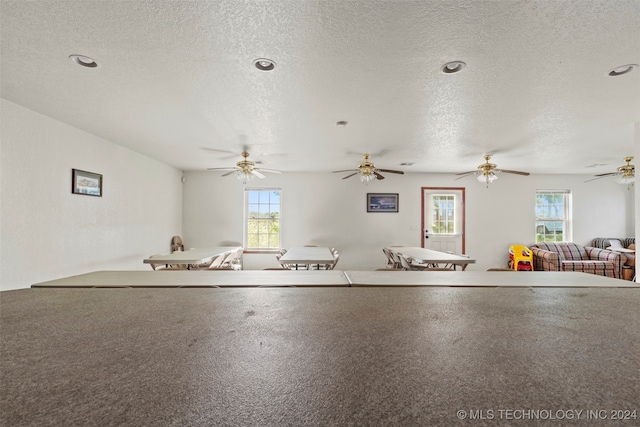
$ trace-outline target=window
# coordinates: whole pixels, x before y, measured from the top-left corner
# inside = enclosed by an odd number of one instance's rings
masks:
[[[263,251],[276,250],[280,248],[280,229],[281,207],[281,191],[278,189],[246,189],[245,194],[245,249],[249,251]]]
[[[536,242],[554,242],[571,241],[571,208],[570,203],[571,199],[569,190],[536,190],[536,196],[535,211],[536,219],[535,226]]]
[[[449,194],[434,194],[431,196],[432,204],[432,232],[435,234],[455,234],[456,230],[455,223],[456,225],[455,210],[455,195]]]

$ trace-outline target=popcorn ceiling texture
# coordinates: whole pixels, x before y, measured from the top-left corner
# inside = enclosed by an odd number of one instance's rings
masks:
[[[294,171],[329,171],[352,166],[346,153],[386,151],[387,168],[402,161],[415,161],[412,171],[459,172],[475,167],[486,152],[501,153],[494,160],[504,168],[542,173],[583,173],[587,164],[608,163],[605,173],[633,151],[634,125],[640,110],[640,72],[614,79],[605,76],[613,67],[640,62],[640,3],[634,0],[600,1],[350,1],[336,0],[314,1],[275,0],[267,1],[94,1],[35,2],[3,0],[1,24],[3,98],[187,171],[227,166],[229,162],[201,147],[238,152],[247,144],[273,168]],[[100,68],[84,70],[67,59],[70,54],[86,54],[100,63]],[[439,67],[451,60],[464,60],[468,66],[458,75],[442,75]],[[278,65],[272,73],[257,72],[251,61],[261,57],[272,58]],[[349,120],[349,127],[336,129],[337,120]]]

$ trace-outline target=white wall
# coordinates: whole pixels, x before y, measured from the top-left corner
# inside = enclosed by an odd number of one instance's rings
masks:
[[[141,263],[143,258],[154,253],[168,253],[171,236],[182,232],[182,171],[7,101],[1,99],[0,165],[0,290],[24,288],[38,282],[102,269],[149,269]],[[71,194],[71,168],[103,174],[103,198]]]
[[[0,100],[1,117],[0,140],[0,290],[23,288],[37,282],[103,269],[148,269],[140,261],[151,253],[168,253],[170,236],[182,233],[187,247],[209,246],[243,241],[243,185],[233,177],[222,178],[215,172],[187,172],[187,184],[181,184],[182,171],[4,100]],[[480,270],[505,265],[508,246],[514,243],[531,244],[533,239],[534,193],[536,189],[571,189],[574,203],[574,241],[586,245],[594,237],[635,236],[635,191],[608,179],[584,183],[591,176],[563,175],[542,175],[526,177],[504,175],[487,189],[471,177],[455,181],[453,175],[409,173],[403,176],[388,175],[388,179],[365,186],[353,178],[343,181],[339,175],[327,173],[287,173],[252,182],[250,186],[280,187],[283,191],[283,247],[308,244],[334,246],[341,251],[340,269],[373,269],[385,265],[381,249],[385,245],[420,245],[421,186],[466,186],[467,253],[479,261],[469,269]],[[70,194],[72,167],[104,174],[104,196],[100,198]],[[366,192],[397,192],[400,196],[400,213],[366,213]],[[258,269],[277,266],[274,255],[245,255],[245,268]],[[640,131],[636,128],[636,143],[640,144]]]
[[[278,187],[282,189],[282,247],[313,244],[335,247],[341,252],[340,269],[373,269],[385,266],[385,260],[381,248],[388,245],[421,246],[421,187],[466,187],[466,252],[478,261],[469,270],[481,270],[506,266],[509,244],[533,244],[535,189],[570,189],[573,196],[574,224],[574,242],[587,245],[594,237],[635,236],[634,190],[606,179],[585,183],[592,175],[536,175],[525,177],[504,174],[487,189],[472,177],[454,181],[454,175],[409,173],[402,176],[388,175],[386,180],[363,185],[355,177],[344,181],[335,173],[287,173],[282,175],[270,175],[264,180],[250,182],[247,186]],[[221,177],[219,172],[187,172],[184,193],[184,236],[186,245],[192,247],[217,245],[224,242],[243,242],[243,184],[233,177]],[[399,193],[399,213],[366,213],[366,192]],[[258,269],[277,266],[274,255],[244,255],[245,269]]]

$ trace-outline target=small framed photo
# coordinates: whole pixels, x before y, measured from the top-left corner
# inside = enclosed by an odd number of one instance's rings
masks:
[[[88,195],[93,196],[102,197],[102,176],[103,175],[76,169],[72,169],[72,193],[75,194]]]
[[[399,212],[398,197],[398,193],[367,193],[367,212]]]

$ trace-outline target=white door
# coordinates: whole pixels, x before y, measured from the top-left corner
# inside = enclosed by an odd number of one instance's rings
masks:
[[[458,254],[464,254],[465,249],[464,240],[464,188],[428,188],[423,188],[423,247],[440,251]]]

